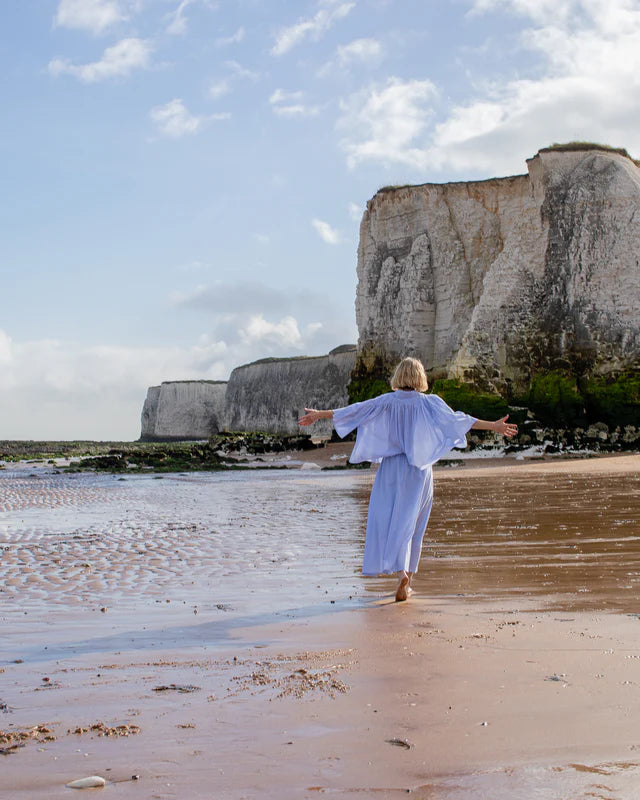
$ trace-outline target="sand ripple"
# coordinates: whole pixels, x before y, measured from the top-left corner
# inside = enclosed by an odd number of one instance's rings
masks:
[[[125,606],[158,599],[192,603],[232,600],[248,593],[277,597],[284,582],[291,593],[297,577],[300,583],[297,601],[304,600],[304,590],[313,574],[313,587],[336,578],[336,563],[349,580],[357,568],[359,554],[352,541],[362,529],[362,508],[359,502],[335,503],[335,493],[340,476],[324,474],[302,479],[293,473],[262,475],[235,475],[144,476],[119,480],[110,476],[45,475],[37,478],[0,475],[0,502],[6,513],[0,515],[0,586],[5,610],[55,604]],[[333,558],[324,557],[329,545]]]

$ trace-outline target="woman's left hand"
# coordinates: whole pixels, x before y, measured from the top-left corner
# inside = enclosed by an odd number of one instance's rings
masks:
[[[517,434],[518,430],[517,425],[511,423],[507,423],[508,415],[498,420],[494,424],[494,428],[495,432],[503,435],[508,438],[511,438]]]

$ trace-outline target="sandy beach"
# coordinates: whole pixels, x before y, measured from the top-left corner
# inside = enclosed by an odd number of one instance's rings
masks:
[[[0,588],[2,640],[0,651],[0,798],[74,797],[67,782],[95,774],[107,779],[103,792],[119,798],[312,798],[317,796],[391,798],[410,795],[427,800],[629,799],[640,794],[640,536],[640,455],[544,461],[487,460],[437,469],[435,504],[411,601],[392,603],[393,579],[362,579],[359,571],[372,470],[320,471],[316,466],[340,463],[343,444],[299,457],[305,468],[280,472],[125,476],[58,474],[51,468],[24,466],[0,470]]]

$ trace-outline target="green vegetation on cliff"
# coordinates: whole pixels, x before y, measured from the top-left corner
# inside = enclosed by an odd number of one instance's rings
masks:
[[[584,400],[578,389],[577,383],[575,378],[558,371],[552,371],[543,375],[537,376],[533,379],[528,395],[523,399],[523,403],[544,423],[563,427],[583,425],[586,421]]]
[[[432,387],[432,391],[437,394],[450,406],[457,411],[461,411],[481,419],[497,419],[509,413],[507,402],[499,395],[479,391],[470,384],[453,379],[441,379],[435,381]]]
[[[640,425],[640,375],[634,372],[626,372],[614,377],[608,376],[592,377],[584,381],[581,387],[581,391],[584,398],[586,413],[590,420],[601,421],[613,426]]]
[[[546,424],[557,426],[575,427],[600,422],[605,423],[611,427],[630,425],[640,426],[640,376],[634,372],[626,372],[615,375],[577,377],[557,370],[535,377],[532,381],[529,393],[522,401],[537,417]]]
[[[376,357],[371,367],[367,368],[363,363],[357,363],[351,377],[351,381],[347,387],[349,403],[359,402],[370,399],[390,391],[390,381],[392,370],[382,359]]]
[[[578,377],[561,370],[554,370],[533,377],[527,392],[506,398],[498,394],[480,390],[472,384],[455,379],[436,379],[431,385],[431,390],[440,396],[453,408],[483,419],[495,419],[509,414],[514,421],[520,422],[527,416],[522,410],[529,410],[534,417],[546,425],[558,428],[574,428],[601,422],[613,428],[627,425],[640,426],[640,375],[629,371],[615,375]],[[369,399],[390,391],[389,379],[390,371],[381,360],[377,360],[369,371],[362,363],[355,368],[348,390],[350,403]]]
[[[625,148],[619,148],[594,142],[576,141],[572,141],[567,143],[555,143],[550,146],[540,149],[539,152],[561,151],[597,151],[612,152],[623,156],[627,158],[637,165],[640,165],[640,162],[634,159]]]

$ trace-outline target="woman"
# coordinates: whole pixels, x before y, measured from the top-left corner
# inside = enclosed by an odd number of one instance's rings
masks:
[[[396,601],[407,600],[411,592],[412,577],[417,570],[423,538],[433,501],[432,465],[454,447],[466,448],[466,434],[469,429],[490,430],[510,438],[517,433],[517,426],[507,422],[508,415],[496,421],[479,420],[462,412],[454,412],[438,395],[422,393],[429,387],[422,362],[412,358],[404,358],[396,368],[391,381],[392,392],[336,410],[305,409],[305,413],[299,420],[300,425],[309,426],[319,419],[332,419],[336,431],[342,438],[357,427],[357,435],[350,461],[356,463],[364,461],[381,462],[377,472],[370,498],[362,574],[371,575],[398,573],[399,581],[395,597]]]

